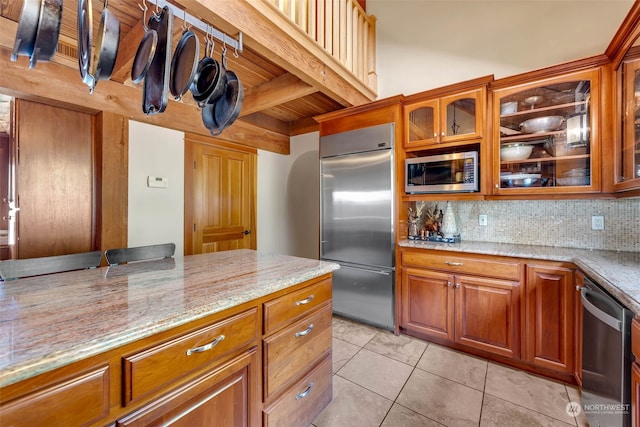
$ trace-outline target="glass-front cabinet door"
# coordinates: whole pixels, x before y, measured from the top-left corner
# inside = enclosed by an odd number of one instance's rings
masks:
[[[616,165],[616,190],[624,190],[640,188],[640,56],[633,60],[622,63],[620,79],[622,84],[621,122],[620,137],[617,142]]]
[[[494,94],[494,114],[495,140],[494,161],[497,166],[493,177],[495,194],[533,193],[575,193],[594,192],[600,190],[600,160],[598,153],[599,141],[596,117],[599,104],[599,69],[566,75],[515,87],[496,90]]]
[[[484,101],[487,91],[483,88],[433,99],[420,99],[420,95],[410,97],[404,107],[405,125],[406,132],[405,143],[406,148],[422,147],[432,145],[454,143],[482,137],[485,116]]]

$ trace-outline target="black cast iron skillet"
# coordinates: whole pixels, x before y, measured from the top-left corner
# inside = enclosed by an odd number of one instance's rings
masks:
[[[243,87],[236,74],[232,71],[227,70],[226,73],[227,85],[226,83],[224,94],[214,101],[207,102],[201,112],[203,123],[210,132],[212,136],[217,136],[221,134],[223,130],[227,128],[233,124],[240,114],[244,98],[244,92]]]
[[[145,32],[139,45],[135,55],[131,71],[131,76],[133,83],[138,84],[143,80],[154,58],[158,42],[158,35],[156,30],[148,28],[146,14],[148,8],[145,2],[144,7],[140,6],[143,11],[143,27]]]
[[[192,31],[187,28],[185,23],[183,33],[173,55],[171,65],[169,88],[171,93],[176,101],[180,100],[190,87],[197,71],[199,54],[199,42],[197,36]]]
[[[148,24],[149,28],[155,30],[158,36],[158,41],[156,51],[151,64],[144,78],[142,104],[143,112],[148,115],[160,113],[165,110],[168,102],[168,87],[170,70],[172,37],[173,31],[173,14],[171,9],[166,6],[150,18]]]
[[[199,61],[195,75],[190,87],[193,98],[198,104],[199,107],[204,108],[208,101],[217,99],[222,93],[226,84],[226,76],[224,67],[216,60],[212,56],[214,48],[213,41],[209,39],[207,34],[204,57]]]

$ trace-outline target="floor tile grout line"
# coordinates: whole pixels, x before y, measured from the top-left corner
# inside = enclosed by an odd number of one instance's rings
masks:
[[[488,395],[492,397],[500,400],[527,410],[547,417],[552,419],[556,421],[559,421],[565,424],[570,425],[569,423],[551,415],[525,406],[505,399],[501,397],[495,395],[489,392],[485,392],[484,395]]]

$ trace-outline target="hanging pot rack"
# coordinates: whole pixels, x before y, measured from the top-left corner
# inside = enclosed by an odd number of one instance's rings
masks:
[[[166,7],[172,10],[174,16],[181,17],[183,18],[185,22],[218,40],[228,47],[232,48],[235,50],[234,54],[242,52],[243,49],[242,32],[238,33],[238,38],[236,39],[220,31],[211,25],[204,22],[185,11],[165,0],[146,0],[147,2],[155,5],[159,9]]]

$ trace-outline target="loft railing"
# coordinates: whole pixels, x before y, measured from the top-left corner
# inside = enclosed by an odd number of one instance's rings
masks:
[[[270,3],[322,47],[349,71],[369,88],[375,91],[377,87],[376,60],[375,56],[376,48],[376,16],[368,16],[356,0],[264,0]]]

